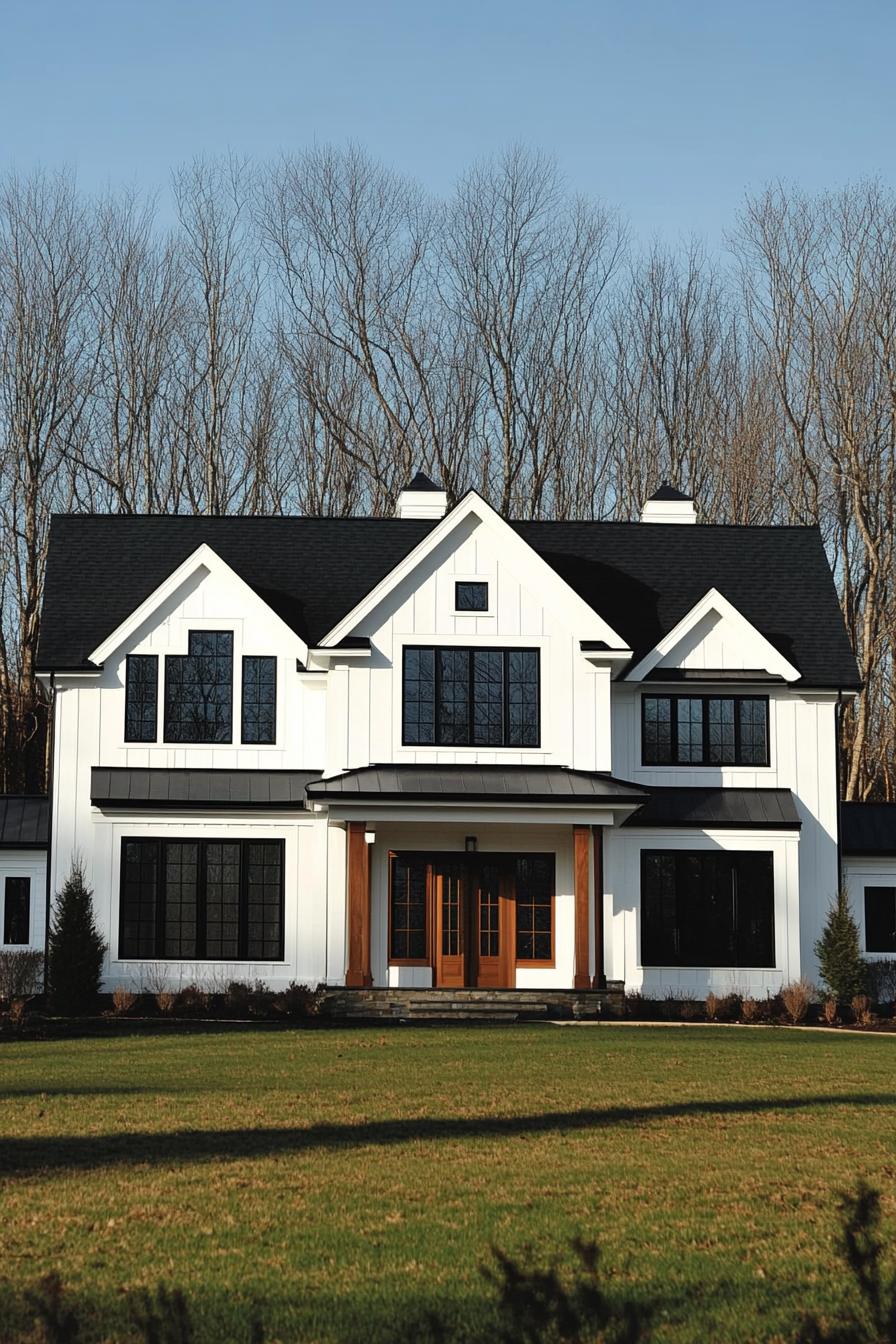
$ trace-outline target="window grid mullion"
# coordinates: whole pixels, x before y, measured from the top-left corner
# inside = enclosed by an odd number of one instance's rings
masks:
[[[206,954],[207,908],[207,874],[208,862],[206,841],[197,841],[197,879],[196,902],[196,921],[195,942],[197,958],[204,958]]]
[[[238,940],[237,952],[240,960],[246,960],[248,956],[248,910],[249,900],[248,877],[248,860],[249,846],[248,842],[242,842],[239,848],[239,883],[238,906]]]
[[[476,675],[475,666],[475,661],[472,648],[465,649],[466,659],[467,703],[467,739],[465,745],[475,745],[474,717],[475,695],[474,679]]]
[[[156,956],[165,957],[165,931],[167,896],[167,843],[157,840],[155,844],[156,854],[156,898],[155,921],[155,950]],[[142,884],[142,863],[141,865],[141,886]]]
[[[708,764],[710,759],[709,742],[709,707],[710,699],[704,696],[701,701],[702,745],[702,756],[700,764],[704,765]]]

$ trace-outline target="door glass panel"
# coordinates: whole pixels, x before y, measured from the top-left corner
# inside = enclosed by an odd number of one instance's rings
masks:
[[[482,869],[479,881],[479,904],[478,908],[479,952],[480,957],[497,957],[500,952],[499,927],[499,871],[494,865]]]
[[[458,872],[446,871],[442,876],[442,956],[459,956],[462,948],[461,927],[462,910],[461,905],[461,884]]]

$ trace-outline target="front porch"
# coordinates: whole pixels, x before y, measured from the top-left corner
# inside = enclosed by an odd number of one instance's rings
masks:
[[[605,774],[548,766],[391,765],[367,767],[313,782],[308,788],[309,803],[326,812],[330,829],[344,832],[346,959],[346,990],[446,991],[572,991],[603,994],[606,990],[604,832],[628,816],[647,799],[645,790]],[[531,1002],[548,1007],[543,997]]]

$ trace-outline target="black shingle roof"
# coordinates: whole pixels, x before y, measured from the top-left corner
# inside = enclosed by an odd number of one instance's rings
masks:
[[[241,575],[305,641],[317,643],[438,524],[434,520],[90,515],[58,515],[51,528],[38,663],[42,670],[88,667],[89,654],[204,541]],[[515,522],[511,525],[590,606],[608,621],[639,659],[694,606],[710,587],[717,587],[801,672],[804,685],[853,688],[860,682],[818,529],[583,522]]]
[[[878,803],[844,802],[841,806],[841,846],[844,854],[865,855],[896,855],[896,803]]]
[[[0,795],[0,848],[45,849],[48,843],[49,825],[49,802],[47,797],[42,795]]]

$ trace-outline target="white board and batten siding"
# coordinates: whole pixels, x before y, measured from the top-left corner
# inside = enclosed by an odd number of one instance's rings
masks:
[[[338,665],[329,689],[326,773],[333,774],[374,763],[565,765],[587,770],[610,770],[610,672],[589,663],[580,653],[579,640],[587,636],[569,610],[559,579],[540,588],[503,556],[500,541],[492,529],[471,518],[421,563],[412,578],[398,585],[357,627],[356,633],[371,638],[372,660]],[[442,748],[403,745],[401,715],[403,650],[406,645],[462,646],[468,643],[540,650],[542,716],[539,747],[526,749]],[[455,583],[466,579],[488,583],[488,613],[463,613],[455,611]]]
[[[46,851],[42,849],[10,848],[0,850],[0,950],[10,952],[23,950],[43,951],[45,943],[46,911],[47,863]],[[5,915],[6,885],[7,878],[25,878],[29,884],[29,918],[28,941],[24,944],[7,944],[2,942],[6,923]]]
[[[862,953],[871,960],[892,959],[893,953],[871,951],[867,950],[867,940],[865,902],[865,887],[896,888],[896,853],[871,855],[846,855],[843,859],[843,883],[849,897],[853,915],[858,923]]]

